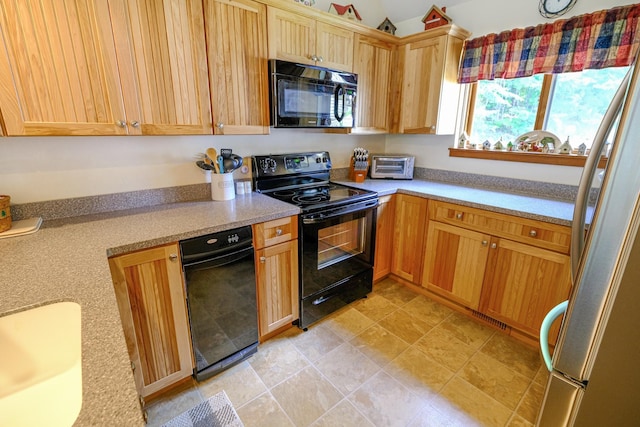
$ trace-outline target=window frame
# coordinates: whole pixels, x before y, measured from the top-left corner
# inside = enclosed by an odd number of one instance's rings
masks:
[[[514,151],[513,152],[475,149],[457,148],[457,145],[449,148],[449,157],[455,157],[494,160],[568,166],[583,167],[586,161],[587,155],[571,154],[567,155]],[[534,129],[542,129],[548,112],[548,105],[555,79],[555,75],[551,74],[544,74],[540,96],[538,102],[538,108],[534,125]],[[465,110],[465,115],[463,129],[470,136],[474,118],[474,111],[477,93],[477,81],[468,85],[468,94],[465,98],[467,103]],[[607,160],[606,155],[602,155],[599,161],[599,167],[605,167]]]

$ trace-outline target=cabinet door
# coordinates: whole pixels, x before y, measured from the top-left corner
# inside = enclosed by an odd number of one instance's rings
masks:
[[[256,251],[256,269],[258,292],[258,306],[260,338],[264,337],[284,326],[289,325],[299,318],[298,283],[298,240],[292,240]]]
[[[391,69],[394,46],[392,44],[362,35],[355,34],[354,71],[358,76],[358,81],[356,131],[377,133],[388,133],[390,129],[390,114],[389,109],[390,101],[389,96],[391,88]]]
[[[269,134],[268,72],[267,65],[266,6],[251,0],[205,0],[205,15],[209,65],[209,76],[211,83],[211,103],[213,107],[214,134]]]
[[[0,110],[7,135],[118,135],[127,133],[126,127],[117,125],[126,121],[121,85],[117,69],[116,48],[111,28],[109,5],[104,1],[73,0],[67,1],[52,1],[18,0],[0,2],[0,43],[3,47],[0,51]]]
[[[470,308],[477,310],[479,303],[489,249],[489,243],[491,236],[430,220],[428,228],[423,281],[423,286],[432,291]]]
[[[425,242],[425,235],[427,219],[427,212],[428,200],[420,197],[398,194],[396,198],[395,224],[394,239],[394,248],[392,262],[392,273],[415,284],[421,284],[422,278],[422,265]]]
[[[178,257],[179,249],[177,244],[164,246],[111,258],[109,262],[126,340],[133,368],[134,377],[138,391],[143,398],[193,374],[191,346],[181,265]]]
[[[446,36],[440,36],[405,45],[405,66],[403,84],[403,93],[401,131],[405,133],[436,133],[436,129],[440,96],[440,86],[442,79],[442,72],[444,65],[445,46]]]
[[[125,0],[126,10],[121,18],[116,7],[112,6],[114,32],[118,45],[119,70],[124,83],[127,76],[135,76],[135,82],[123,88],[127,109],[127,122],[130,134],[212,134],[208,75],[202,2],[197,0]],[[125,46],[130,43],[131,55]]]
[[[375,254],[374,265],[374,281],[380,280],[391,272],[392,256],[394,243],[395,209],[395,199],[393,195],[379,197],[379,205],[377,209]]]
[[[481,300],[480,311],[489,316],[504,322],[535,337],[539,337],[539,329],[546,313],[556,305],[568,298],[571,284],[570,273],[570,258],[566,255],[504,239],[494,239],[491,244],[489,259]],[[549,335],[551,344],[555,342],[560,324],[555,324]]]
[[[315,61],[311,59],[316,53],[316,22],[314,19],[272,7],[268,7],[267,11],[268,21],[268,44],[269,58],[297,62],[314,65]]]
[[[456,121],[459,115],[461,87],[457,82],[457,73],[463,39],[449,35],[441,35],[410,43],[404,47],[404,69],[401,116],[399,130],[404,133],[453,134],[456,128]]]
[[[354,32],[332,25],[318,21],[316,27],[316,48],[315,53],[318,58],[317,65],[328,68],[350,72],[353,70],[354,47]]]

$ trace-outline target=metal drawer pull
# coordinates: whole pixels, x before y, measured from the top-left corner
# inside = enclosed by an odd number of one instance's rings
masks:
[[[456,216],[457,219],[461,220],[463,217],[463,213],[457,213]]]
[[[170,254],[169,256],[169,260],[172,261],[176,261],[178,258],[177,254]]]
[[[266,259],[266,257],[262,256],[260,258],[260,262],[263,263],[265,263]]]
[[[276,236],[281,236],[283,232],[282,233],[282,229],[278,228],[276,230]]]
[[[491,245],[491,249],[495,249],[497,248],[497,244],[496,243],[492,243]]]
[[[533,229],[531,231],[530,229],[529,236],[534,237],[538,236],[537,235],[537,231]]]
[[[486,240],[484,240],[481,242],[482,246],[486,246],[488,245],[488,241]]]

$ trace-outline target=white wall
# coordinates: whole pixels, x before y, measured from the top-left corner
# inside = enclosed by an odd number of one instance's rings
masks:
[[[334,168],[348,167],[350,155],[355,147],[362,146],[373,152],[384,152],[385,138],[380,135],[359,136],[321,133],[313,131],[271,129],[271,136],[187,136],[173,137],[165,136],[123,137],[22,137],[0,138],[0,194],[10,194],[13,203],[23,203],[185,185],[206,182],[206,174],[195,165],[197,155],[204,152],[208,147],[233,149],[234,153],[244,156],[284,152],[326,150],[330,152]]]
[[[454,136],[406,135],[391,135],[387,137],[386,151],[408,153],[416,155],[416,166],[504,177],[508,177],[571,185],[577,185],[581,174],[581,168],[532,164],[515,162],[493,161],[449,157],[448,148],[454,145]],[[538,12],[538,1],[472,0],[447,8],[446,14],[451,17],[454,23],[472,32],[472,37],[515,28],[530,26],[553,21],[541,17]],[[573,16],[627,4],[618,0],[579,0],[565,17]],[[412,19],[398,23],[397,35],[409,35],[423,30],[422,15]]]

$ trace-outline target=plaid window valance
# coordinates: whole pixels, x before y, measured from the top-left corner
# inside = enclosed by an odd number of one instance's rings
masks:
[[[537,26],[491,34],[466,41],[463,48],[462,59],[458,75],[458,83],[470,83],[480,80],[492,80],[496,78],[509,78],[524,77],[540,73],[559,73],[628,65],[633,61],[640,43],[640,3],[596,12]]]

